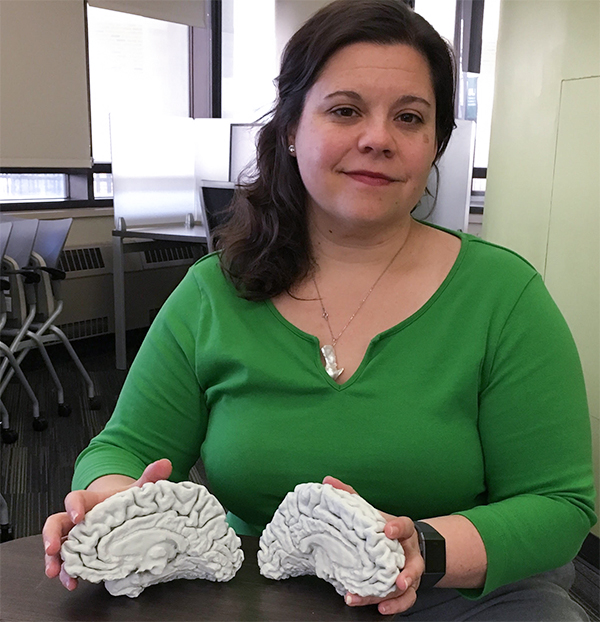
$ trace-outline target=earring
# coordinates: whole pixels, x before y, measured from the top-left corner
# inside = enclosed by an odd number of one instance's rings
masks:
[[[295,145],[291,144],[288,146],[288,150],[290,154],[291,155],[295,155],[296,151]]]

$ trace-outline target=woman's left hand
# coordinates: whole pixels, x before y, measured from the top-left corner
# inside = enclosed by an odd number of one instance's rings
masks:
[[[377,604],[380,613],[386,615],[396,614],[406,611],[415,604],[417,597],[416,591],[419,585],[421,577],[424,571],[424,561],[420,553],[417,533],[412,520],[408,517],[395,517],[380,511],[386,522],[384,533],[388,538],[399,540],[404,550],[405,556],[405,566],[397,577],[395,590],[383,598],[377,597],[363,597],[347,592],[345,599],[346,603],[351,606],[360,606],[372,604]],[[353,494],[357,494],[355,490],[334,477],[328,476],[323,479],[323,484],[329,484],[338,489],[344,490]]]

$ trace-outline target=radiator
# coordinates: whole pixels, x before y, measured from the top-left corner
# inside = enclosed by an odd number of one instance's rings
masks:
[[[64,302],[64,309],[57,321],[59,326],[70,339],[79,339],[114,332],[113,259],[111,243],[94,246],[65,248],[61,255],[58,267],[66,272],[66,278],[61,284],[61,296]],[[193,247],[183,244],[180,246],[125,254],[125,284],[127,329],[148,327],[166,299],[183,277],[194,260]]]

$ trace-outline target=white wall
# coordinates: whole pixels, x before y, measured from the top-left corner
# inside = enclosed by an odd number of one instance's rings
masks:
[[[497,56],[495,91],[484,221],[484,236],[497,243],[508,245],[528,258],[539,270],[543,270],[545,261],[556,144],[561,83],[565,80],[595,75],[600,72],[599,34],[600,30],[599,3],[595,0],[504,0],[501,6]]]
[[[534,264],[543,276],[550,291],[565,316],[577,343],[585,373],[593,434],[597,484],[600,489],[600,362],[600,293],[600,185],[598,181],[600,165],[600,3],[594,0],[504,0],[501,7],[496,72],[496,82],[483,231],[483,237],[516,250]],[[593,532],[600,536],[600,527],[595,525]]]

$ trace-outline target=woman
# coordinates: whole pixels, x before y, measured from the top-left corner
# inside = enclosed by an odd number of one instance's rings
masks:
[[[536,271],[517,255],[472,237],[416,222],[410,215],[423,193],[430,170],[444,151],[453,129],[454,77],[451,51],[428,23],[396,0],[338,0],[317,13],[291,38],[283,58],[276,106],[258,141],[258,177],[237,195],[230,219],[218,234],[221,253],[204,257],[191,270],[161,310],[132,367],[110,423],[77,460],[73,492],[65,499],[66,512],[49,518],[44,529],[48,577],[60,574],[59,540],[96,503],[121,489],[162,478],[185,479],[201,452],[212,491],[229,510],[228,521],[241,534],[259,535],[286,493],[299,482],[322,481],[359,493],[387,516],[386,536],[401,540],[407,560],[394,593],[382,600],[346,595],[350,606],[377,603],[381,614],[426,609],[432,619],[456,619],[587,619],[566,593],[569,567],[548,573],[572,560],[594,520],[589,421],[580,366],[571,335]],[[461,590],[419,590],[425,568],[414,520],[445,539],[446,565],[436,586]],[[62,572],[61,580],[71,590],[77,583]]]

